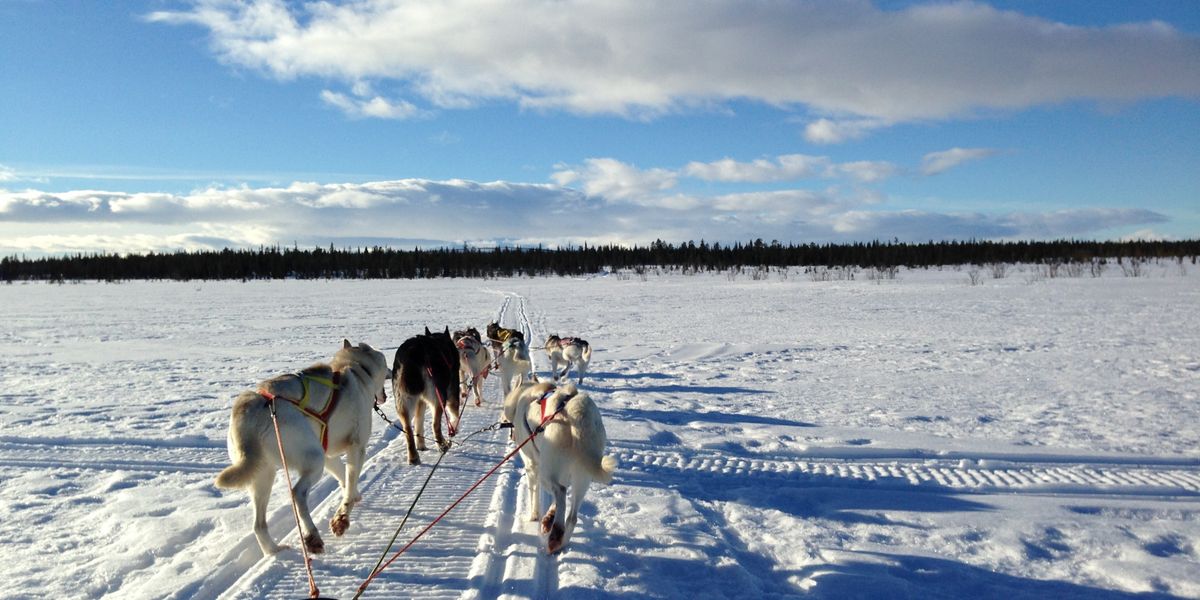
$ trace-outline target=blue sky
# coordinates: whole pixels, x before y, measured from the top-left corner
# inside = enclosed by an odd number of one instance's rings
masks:
[[[411,246],[416,243],[528,244],[771,239],[804,242],[898,239],[1200,238],[1200,7],[1194,1],[818,2],[555,0],[412,2],[404,0],[314,3],[298,1],[158,0],[117,2],[0,0],[0,254],[93,251],[137,252],[267,244]]]

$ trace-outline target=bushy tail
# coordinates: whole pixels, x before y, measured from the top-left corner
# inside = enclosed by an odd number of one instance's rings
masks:
[[[235,401],[230,424],[229,441],[231,454],[234,458],[234,463],[220,472],[215,480],[215,485],[220,488],[229,489],[244,488],[249,486],[263,463],[261,443],[251,422],[250,413],[255,405],[261,406],[262,398],[257,394],[247,392]],[[242,400],[247,394],[253,397],[247,401]]]
[[[582,350],[582,357],[585,362],[590,362],[592,352],[590,344],[585,344]]]
[[[599,465],[593,465],[592,474],[595,481],[600,483],[607,484],[612,481],[614,472],[618,466],[618,460],[614,457],[610,455],[606,455],[601,460]]]

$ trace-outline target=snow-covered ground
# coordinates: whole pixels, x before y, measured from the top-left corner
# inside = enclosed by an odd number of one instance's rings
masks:
[[[541,340],[549,333],[583,336],[596,348],[591,374],[583,385],[603,410],[612,453],[621,462],[613,485],[592,487],[575,537],[561,555],[546,557],[526,513],[520,466],[506,466],[374,582],[363,597],[895,598],[1200,596],[1200,276],[1166,265],[1141,278],[1040,279],[1027,271],[972,286],[962,270],[901,271],[898,281],[817,281],[797,272],[760,281],[718,274],[572,279],[24,284],[0,285],[0,597],[301,598],[308,592],[297,550],[262,559],[252,538],[246,495],[214,489],[212,479],[226,463],[225,434],[232,397],[262,379],[328,359],[344,337],[391,349],[424,327],[482,327],[494,317]],[[415,468],[405,464],[402,437],[376,420],[361,505],[345,538],[326,534],[327,552],[315,560],[316,579],[325,595],[348,599],[373,567],[436,456]],[[505,454],[506,436],[488,433],[447,455],[399,542],[404,542]],[[498,386],[487,380],[488,405],[466,409],[463,430],[474,431],[498,419]],[[273,535],[296,542],[283,487],[278,481],[270,512]],[[328,522],[336,484],[327,476],[314,491],[317,521]]]

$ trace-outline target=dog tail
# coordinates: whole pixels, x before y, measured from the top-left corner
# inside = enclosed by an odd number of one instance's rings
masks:
[[[585,342],[582,349],[582,357],[585,362],[590,362],[592,352],[590,344]]]
[[[253,392],[245,392],[235,400],[230,426],[228,443],[233,464],[220,472],[215,480],[215,486],[225,489],[235,489],[248,487],[263,464],[260,442],[251,412],[260,407],[266,399]]]
[[[618,466],[618,461],[613,455],[606,455],[601,460],[599,465],[594,465],[591,471],[595,481],[606,485],[612,481],[614,472]]]

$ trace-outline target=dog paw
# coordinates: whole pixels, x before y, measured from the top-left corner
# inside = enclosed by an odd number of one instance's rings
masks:
[[[554,554],[560,551],[565,544],[565,531],[562,526],[556,524],[551,528],[547,542],[547,550],[548,554]]]
[[[415,454],[408,457],[408,461],[410,465],[417,465],[421,464],[420,456]]]
[[[343,536],[348,529],[350,522],[348,515],[339,511],[330,522],[330,530],[337,536]]]
[[[314,554],[319,554],[324,552],[324,544],[319,535],[314,532],[314,533],[304,538],[304,544],[309,553]]]
[[[551,531],[555,516],[556,509],[552,507],[541,520],[541,528],[543,534],[548,533]]]

